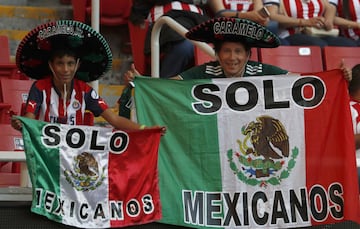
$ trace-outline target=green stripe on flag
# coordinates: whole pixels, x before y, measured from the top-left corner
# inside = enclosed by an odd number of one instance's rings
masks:
[[[167,131],[166,135],[162,137],[160,146],[159,159],[160,191],[161,196],[163,217],[161,222],[188,226],[188,224],[184,224],[184,215],[188,215],[180,208],[174,208],[174,206],[182,206],[186,204],[182,197],[183,191],[190,190],[197,190],[222,191],[221,169],[219,162],[219,152],[213,150],[218,148],[218,140],[217,119],[216,115],[197,115],[192,106],[194,101],[191,90],[194,81],[189,82],[173,80],[160,80],[141,77],[136,77],[135,82],[136,87],[135,96],[138,122],[149,126],[154,125],[163,125],[167,127]],[[165,88],[167,92],[175,91],[183,93],[165,93],[159,88]],[[199,80],[199,83],[205,83],[210,82],[207,80]],[[167,110],[172,110],[171,116],[167,112]],[[179,222],[172,222],[173,218]],[[176,172],[176,174],[168,174],[172,172]],[[195,193],[192,193],[194,201]],[[201,143],[206,142],[206,144],[198,144]]]
[[[54,214],[49,214],[49,212],[58,210],[57,200],[60,196],[60,188],[59,184],[60,180],[59,153],[59,148],[47,148],[42,142],[43,133],[41,131],[45,125],[50,124],[45,122],[35,120],[22,117],[17,117],[22,121],[23,125],[22,131],[26,153],[26,158],[30,177],[33,187],[37,187],[37,189],[33,191],[33,201],[31,210],[36,213],[44,215],[61,223],[62,219],[60,214],[55,218]],[[49,203],[44,200],[46,199],[49,201],[55,197],[53,209],[48,209]],[[54,174],[58,174],[58,176],[54,176]]]

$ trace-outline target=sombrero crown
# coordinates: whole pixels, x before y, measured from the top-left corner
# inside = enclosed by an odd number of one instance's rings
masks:
[[[211,19],[192,28],[186,33],[186,37],[192,40],[200,41],[210,43],[215,43],[218,41],[238,41],[243,42],[252,47],[267,48],[271,48],[278,47],[280,44],[279,38],[273,33],[269,30],[263,26],[252,21],[244,19],[236,18],[230,18],[220,17],[218,18]]]
[[[104,37],[89,26],[81,22],[69,20],[59,20],[61,21],[51,22],[41,25],[30,31],[20,43],[17,50],[16,57],[16,64],[20,71],[21,71],[31,78],[36,79],[40,79],[52,75],[48,65],[49,59],[53,50],[61,48],[65,48],[73,51],[80,59],[80,65],[75,77],[86,82],[96,80],[111,68],[112,64],[112,56],[110,48]]]

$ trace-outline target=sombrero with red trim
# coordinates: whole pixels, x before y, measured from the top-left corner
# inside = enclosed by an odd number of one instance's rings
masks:
[[[214,43],[218,41],[240,41],[245,43],[251,47],[268,48],[274,48],[280,46],[280,41],[278,37],[273,33],[265,27],[259,24],[249,20],[245,19],[237,18],[232,18],[221,17],[217,18],[211,19],[194,27],[187,32],[186,36],[188,39],[210,43]]]
[[[65,47],[75,52],[80,59],[80,65],[75,77],[86,82],[94,81],[103,76],[112,66],[112,54],[109,46],[104,37],[99,33],[86,24],[77,21],[67,20],[59,20],[41,25],[30,31],[20,43],[17,50],[16,57],[16,63],[18,68],[29,77],[35,79],[40,79],[51,75],[52,74],[48,65],[49,59],[53,50]]]

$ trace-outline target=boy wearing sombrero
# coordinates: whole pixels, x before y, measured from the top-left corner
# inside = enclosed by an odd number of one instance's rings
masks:
[[[231,18],[219,17],[207,21],[192,28],[186,33],[186,37],[192,40],[213,43],[217,61],[206,63],[189,69],[171,78],[174,79],[192,79],[213,78],[240,77],[287,74],[288,71],[275,66],[249,60],[252,47],[263,48],[277,48],[280,44],[279,38],[265,27],[250,20],[238,18]],[[131,81],[135,75],[140,75],[132,64],[132,68],[125,73],[125,79]],[[343,73],[345,79],[351,79],[351,70],[342,66]]]
[[[39,26],[33,30],[21,41],[16,54],[16,63],[20,71],[31,78],[36,80],[30,89],[25,109],[25,117],[30,118],[37,119],[48,122],[75,125],[83,125],[85,111],[90,110],[96,117],[101,116],[115,128],[124,130],[141,129],[146,127],[119,116],[110,110],[104,100],[99,96],[95,90],[86,83],[100,78],[105,72],[111,68],[112,59],[112,55],[109,47],[103,36],[87,25],[76,21],[62,20],[63,21],[52,22]],[[21,130],[21,122],[17,119],[13,118],[11,123],[14,129]]]

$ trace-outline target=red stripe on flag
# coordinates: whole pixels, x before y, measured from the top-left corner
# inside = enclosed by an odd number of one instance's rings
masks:
[[[360,222],[359,217],[359,195],[355,151],[354,139],[349,102],[349,97],[347,91],[347,83],[339,69],[315,74],[322,79],[326,85],[326,95],[324,100],[319,106],[314,109],[305,110],[306,161],[307,186],[309,194],[313,186],[320,185],[323,187],[325,192],[330,193],[329,188],[334,184],[341,184],[343,191],[343,198],[344,204],[339,207],[343,209],[344,219],[334,219],[329,211],[326,220],[318,223],[313,217],[312,225],[323,224],[330,224],[345,220],[350,220]],[[331,199],[328,194],[325,207],[337,211],[336,205]]]
[[[158,184],[158,171],[157,167],[158,157],[158,150],[160,139],[160,129],[145,129],[147,130],[128,132],[129,139],[129,143],[126,151],[120,154],[109,153],[109,201],[114,200],[119,200],[123,202],[122,212],[124,216],[124,220],[115,220],[111,221],[111,227],[125,226],[137,224],[141,224],[155,221],[161,219],[161,211],[160,198]],[[130,210],[134,215],[130,216],[126,209]]]

